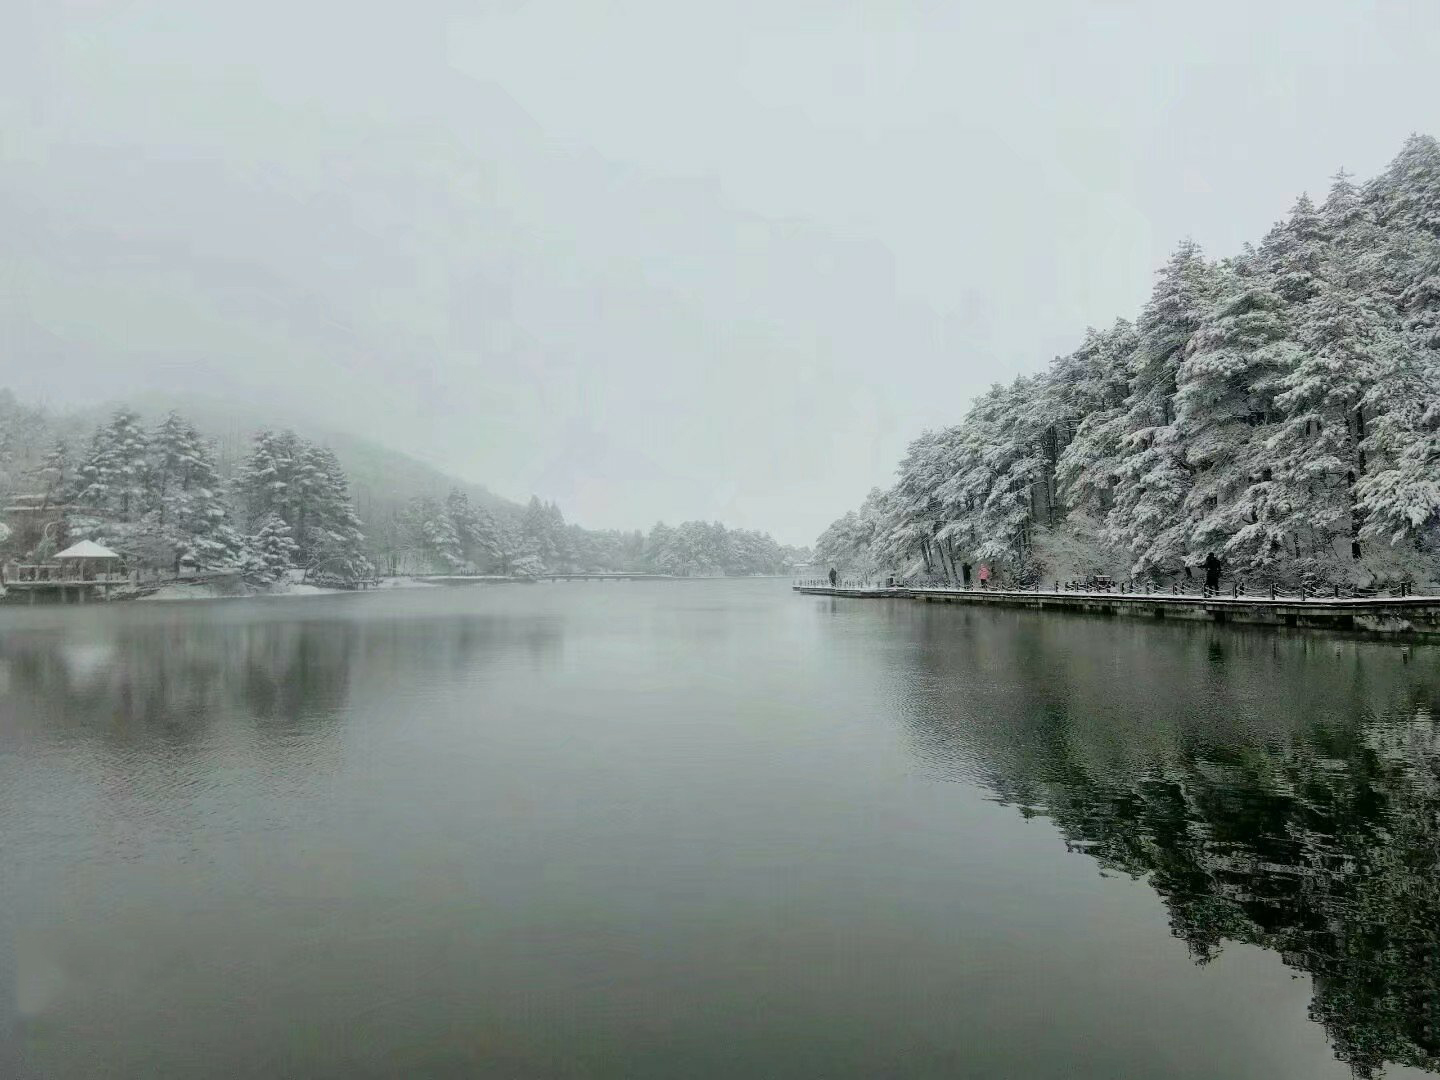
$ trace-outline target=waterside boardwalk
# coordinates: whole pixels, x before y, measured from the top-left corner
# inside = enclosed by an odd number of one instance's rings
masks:
[[[1011,607],[1050,612],[1058,611],[1161,620],[1183,620],[1287,628],[1355,631],[1404,637],[1440,639],[1440,596],[1360,597],[1355,598],[1229,595],[1205,596],[1073,590],[1060,591],[945,588],[941,587],[837,585],[801,583],[791,586],[795,592],[808,595],[873,599],[897,599]]]

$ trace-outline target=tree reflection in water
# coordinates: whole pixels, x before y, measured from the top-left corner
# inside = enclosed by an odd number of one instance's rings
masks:
[[[1068,848],[1149,883],[1168,908],[1172,928],[1199,964],[1211,962],[1229,941],[1261,945],[1313,979],[1312,1018],[1323,1025],[1337,1054],[1360,1076],[1377,1076],[1388,1063],[1440,1070],[1440,650],[1318,637],[1289,637],[1220,629],[1130,627],[1084,620],[984,619],[923,611],[894,617],[915,622],[916,657],[907,715],[915,754],[934,771],[983,783],[1004,803],[1054,821]]]

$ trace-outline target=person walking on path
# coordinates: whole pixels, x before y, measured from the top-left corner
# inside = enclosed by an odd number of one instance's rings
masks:
[[[1213,595],[1218,593],[1220,585],[1220,576],[1223,563],[1213,551],[1208,553],[1204,562],[1205,574],[1205,586],[1207,594]]]
[[[831,587],[834,588],[837,582],[837,571],[832,567],[829,571],[828,576],[829,582]]]
[[[978,574],[979,582],[982,589],[988,589],[988,582],[990,578],[990,569],[988,564],[981,563],[979,567]]]

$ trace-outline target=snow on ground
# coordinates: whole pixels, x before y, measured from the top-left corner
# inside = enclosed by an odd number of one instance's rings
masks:
[[[212,599],[244,595],[228,587],[221,589],[209,584],[173,584],[164,586],[154,592],[139,598],[143,600],[170,601]]]
[[[266,587],[252,585],[239,581],[228,581],[221,583],[168,584],[138,599],[162,601],[206,600],[240,597],[277,596],[292,597],[326,595],[348,592],[353,590],[329,588],[293,580]],[[377,587],[383,589],[433,587],[430,583],[417,581],[409,577],[383,578]]]

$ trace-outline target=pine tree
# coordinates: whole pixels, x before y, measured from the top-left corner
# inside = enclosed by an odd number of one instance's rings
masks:
[[[1117,497],[1106,522],[1114,541],[1130,553],[1134,575],[1172,572],[1184,564],[1188,554],[1183,506],[1193,480],[1181,437],[1175,425],[1179,369],[1192,334],[1199,328],[1213,299],[1216,274],[1195,243],[1182,243],[1160,274],[1158,283],[1138,322],[1137,365],[1124,423],[1127,432],[1118,469]]]
[[[544,507],[546,522],[546,533],[552,553],[553,565],[555,569],[574,569],[574,554],[569,543],[569,536],[564,517],[557,503],[552,501]]]
[[[1096,520],[1102,520],[1112,506],[1124,444],[1126,408],[1139,340],[1132,323],[1118,319],[1112,328],[1103,332],[1089,330],[1082,348],[1052,364],[1051,384],[1057,418],[1066,439],[1056,467],[1059,495],[1068,508],[1077,509]]]
[[[496,515],[482,507],[474,507],[472,511],[467,530],[472,559],[477,563],[502,574],[508,574],[516,545],[511,540],[508,532]]]
[[[246,548],[244,564],[247,578],[263,582],[273,582],[282,579],[297,563],[298,547],[293,538],[291,529],[278,512],[272,511],[259,523],[259,528],[250,540]]]
[[[1300,579],[1409,580],[1440,575],[1440,199],[1440,142],[1415,135],[1383,175],[1360,188],[1341,170],[1321,208],[1303,195],[1258,246],[1219,267],[1207,263],[1193,244],[1182,245],[1165,267],[1137,323],[1088,334],[1078,351],[1056,359],[1043,377],[989,390],[956,426],[923,434],[909,446],[893,488],[833,523],[817,542],[817,556],[850,566],[899,568],[954,579],[957,565],[978,557],[1007,563],[1006,572],[1024,575],[1032,564],[1100,569],[1122,562],[1125,574],[1173,575],[1208,549],[1223,553],[1233,569],[1295,583]],[[653,533],[646,552],[650,564],[695,554]],[[747,541],[732,537],[731,559],[749,564]]]
[[[45,510],[63,502],[67,484],[67,474],[69,459],[69,450],[65,439],[56,439],[32,474],[41,498],[40,509]]]
[[[553,518],[546,506],[533,494],[523,516],[521,527],[524,544],[524,553],[539,561],[542,572],[556,564],[558,554],[553,533]]]
[[[244,520],[250,527],[257,527],[273,514],[278,514],[290,525],[291,503],[289,493],[295,443],[293,435],[265,429],[254,436],[250,455],[237,472],[233,485],[236,498],[244,510]]]
[[[454,535],[457,565],[476,566],[484,556],[482,549],[483,531],[479,515],[470,502],[468,495],[458,488],[452,488],[446,497],[445,510],[450,528]]]
[[[415,546],[429,565],[439,565],[449,572],[459,569],[465,561],[460,537],[448,504],[443,506],[429,496],[420,496],[411,500],[406,512],[407,524]]]
[[[1410,136],[1400,152],[1383,175],[1376,180],[1372,192],[1380,221],[1391,229],[1402,229],[1440,237],[1440,142],[1430,136],[1414,134]]]
[[[236,497],[245,508],[247,520],[254,526],[276,513],[291,529],[297,548],[297,562],[309,571],[341,583],[352,583],[373,575],[374,569],[365,552],[365,535],[348,493],[348,480],[332,451],[312,444],[289,432],[262,431],[256,435],[250,456],[238,472],[235,484]]]
[[[308,445],[302,446],[293,490],[299,493],[296,528],[301,537],[301,555],[308,567],[348,584],[372,577],[375,571],[365,552],[365,536],[349,495],[347,478],[332,450]]]
[[[1183,505],[1188,526],[1187,548],[1192,552],[1222,551],[1233,569],[1255,571],[1268,570],[1284,558],[1285,524],[1272,503],[1274,483],[1268,443],[1280,418],[1275,399],[1285,377],[1298,361],[1298,348],[1288,335],[1287,308],[1275,277],[1253,256],[1238,260],[1226,270],[1213,308],[1193,336],[1178,375],[1176,429],[1184,444],[1193,482]]]
[[[1397,314],[1382,296],[1367,288],[1372,282],[1357,272],[1355,257],[1344,236],[1334,237],[1312,291],[1295,320],[1296,362],[1281,380],[1276,402],[1285,418],[1268,443],[1275,480],[1284,492],[1280,501],[1288,512],[1282,525],[1292,537],[1295,558],[1308,574],[1327,579],[1343,572],[1344,559],[1359,560],[1364,522],[1358,486],[1366,474],[1366,400],[1382,371],[1393,364],[1402,347]]]
[[[102,520],[123,523],[134,522],[146,509],[148,470],[148,439],[135,412],[124,408],[116,411],[109,422],[95,433],[88,453],[76,472],[73,500]]]
[[[229,511],[216,465],[214,451],[193,425],[172,412],[162,421],[151,437],[151,455],[145,524],[157,546],[170,548],[176,572],[183,566],[205,569],[232,565],[240,557],[244,543],[231,524]]]

